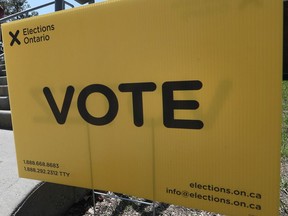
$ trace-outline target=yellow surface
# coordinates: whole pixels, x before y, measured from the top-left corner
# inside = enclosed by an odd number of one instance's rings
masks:
[[[108,190],[175,204],[233,215],[268,215],[278,215],[279,195],[279,171],[281,119],[282,0],[255,1],[235,0],[212,1],[208,0],[121,0],[107,2],[10,23],[3,25],[3,31],[8,80],[19,172],[22,177],[75,186]],[[203,122],[203,129],[164,127],[163,103],[167,82],[201,81],[202,87],[195,90],[174,90],[172,102],[197,100],[199,104],[199,109],[174,109],[174,120],[199,120]],[[104,94],[96,92],[83,96],[90,85],[103,87],[114,92],[118,102],[118,111],[108,124],[92,125],[83,119],[76,104],[83,103],[92,117],[99,118],[107,115],[110,105]],[[133,121],[132,92],[124,92],[118,85],[127,83],[151,83],[156,89],[142,92],[143,110],[143,124],[137,127]],[[68,85],[75,89],[65,124],[58,124],[43,92],[44,87],[49,88],[60,112]]]

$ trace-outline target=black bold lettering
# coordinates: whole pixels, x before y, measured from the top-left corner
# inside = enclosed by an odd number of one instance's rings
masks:
[[[174,128],[195,129],[199,129],[203,128],[204,125],[202,121],[198,120],[175,119],[174,116],[174,110],[177,109],[189,109],[193,110],[198,109],[199,105],[198,101],[192,100],[174,100],[173,93],[173,91],[180,90],[198,90],[202,88],[202,82],[197,80],[193,81],[180,81],[166,82],[162,85],[163,107],[163,115],[164,125],[168,128]]]
[[[86,87],[80,92],[77,103],[79,112],[83,119],[87,121],[87,122],[91,124],[100,126],[108,124],[113,121],[116,116],[118,112],[118,101],[116,96],[112,90],[106,86],[105,85],[97,84],[93,84]],[[99,118],[91,115],[88,111],[86,105],[86,101],[89,95],[97,92],[103,94],[107,99],[109,104],[109,108],[107,114],[104,116]]]
[[[60,124],[64,124],[66,121],[67,117],[70,107],[74,92],[74,87],[72,86],[68,86],[66,90],[66,91],[62,107],[61,111],[59,111],[59,110],[53,96],[51,90],[50,91],[49,87],[44,87],[43,90],[45,96],[57,122]]]
[[[143,100],[142,93],[145,92],[150,91],[154,91],[156,88],[156,84],[152,82],[148,82],[146,83],[124,83],[119,85],[119,90],[122,92],[132,92],[133,113],[135,127],[136,126],[141,127],[143,124]]]

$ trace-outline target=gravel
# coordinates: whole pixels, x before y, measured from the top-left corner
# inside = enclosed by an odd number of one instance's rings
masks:
[[[153,205],[142,204],[120,199],[121,198],[138,200],[147,202],[151,202],[151,201],[138,198],[134,197],[128,197],[124,195],[118,194],[117,195],[111,192],[107,192],[108,195],[117,196],[117,198],[113,198],[104,196],[96,196],[95,215],[100,216],[120,216],[118,215],[127,216],[153,216]],[[171,205],[163,203],[155,202],[155,215],[170,216],[222,216],[219,214],[206,212],[193,209],[186,208],[179,206]],[[94,208],[92,207],[93,201],[90,195],[83,200],[79,203],[75,204],[67,213],[65,216],[94,216]]]

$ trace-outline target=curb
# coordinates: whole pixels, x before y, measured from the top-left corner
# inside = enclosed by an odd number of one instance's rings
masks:
[[[44,182],[39,183],[31,192],[14,211],[12,214],[14,216],[28,216],[26,215],[33,216],[60,216],[65,214],[73,204],[79,201],[91,191],[91,190],[69,186]]]

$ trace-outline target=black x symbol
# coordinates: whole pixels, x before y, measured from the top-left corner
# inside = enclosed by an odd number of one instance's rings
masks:
[[[10,42],[10,46],[13,46],[15,42],[19,45],[21,44],[21,43],[18,38],[17,38],[20,32],[18,29],[14,35],[10,30],[9,34],[12,38],[12,41]]]

